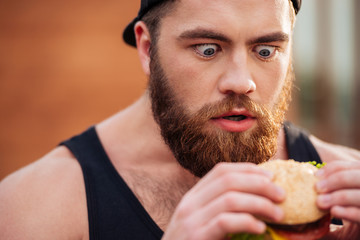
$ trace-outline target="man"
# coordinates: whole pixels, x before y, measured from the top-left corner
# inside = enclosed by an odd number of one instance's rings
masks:
[[[271,182],[271,174],[257,168],[256,163],[278,158],[285,159],[303,154],[304,159],[328,162],[319,175],[320,180],[316,187],[320,195],[317,202],[320,208],[330,209],[332,215],[344,221],[344,226],[329,234],[328,239],[359,239],[360,232],[360,155],[358,151],[325,143],[313,136],[309,138],[292,125],[284,122],[284,114],[289,100],[292,80],[291,54],[292,36],[296,13],[300,6],[300,1],[278,0],[233,0],[229,1],[211,0],[143,1],[139,15],[125,31],[124,38],[128,43],[137,47],[143,70],[149,78],[149,87],[142,97],[131,106],[83,133],[65,142],[40,160],[8,177],[0,184],[0,239],[223,239],[226,234],[239,232],[260,233],[265,231],[265,224],[254,216],[259,216],[278,221],[284,216],[276,204],[285,198],[285,193]]]

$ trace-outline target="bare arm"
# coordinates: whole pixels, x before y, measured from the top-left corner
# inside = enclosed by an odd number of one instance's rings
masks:
[[[314,145],[319,154],[321,159],[325,162],[329,163],[335,161],[360,161],[360,151],[355,149],[349,148],[345,146],[328,143],[323,141],[319,139],[314,136],[310,136],[310,140]]]
[[[40,160],[18,171],[4,179],[0,184],[0,239],[9,239],[13,240],[22,239],[84,239],[88,238],[88,233],[85,193],[81,171],[80,167],[74,159],[68,154],[66,149],[61,148],[54,151]]]

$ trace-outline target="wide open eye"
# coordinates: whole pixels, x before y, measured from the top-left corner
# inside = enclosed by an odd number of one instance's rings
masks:
[[[262,45],[258,45],[260,46],[256,46],[254,50],[260,58],[264,59],[268,59],[273,57],[276,53],[276,47],[272,46]]]
[[[203,57],[207,58],[211,58],[212,57],[218,52],[220,47],[216,44],[198,44],[200,45],[195,45],[194,48],[197,54],[198,54]]]

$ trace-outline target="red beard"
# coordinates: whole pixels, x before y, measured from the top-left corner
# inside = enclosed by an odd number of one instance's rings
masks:
[[[290,97],[292,82],[292,76],[290,70],[278,102],[272,110],[269,109],[252,101],[248,96],[242,95],[229,95],[221,102],[206,105],[193,115],[189,114],[179,99],[176,98],[176,93],[169,85],[169,81],[166,77],[163,69],[156,55],[156,51],[152,50],[152,54],[150,66],[151,71],[149,85],[152,104],[152,109],[154,118],[159,125],[161,130],[162,137],[173,153],[179,164],[196,176],[201,177],[211,170],[218,162],[247,162],[260,163],[269,159],[275,154],[277,146],[277,137],[283,121]],[[237,107],[241,107],[245,108],[255,116],[257,120],[257,127],[250,132],[227,132],[215,127],[204,130],[212,118],[222,114],[231,110]]]

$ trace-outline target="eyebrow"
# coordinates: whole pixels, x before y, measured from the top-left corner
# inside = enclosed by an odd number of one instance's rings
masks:
[[[283,32],[274,32],[276,33],[271,33],[263,36],[257,37],[248,41],[247,42],[248,45],[255,44],[263,43],[278,42],[288,42],[289,40],[289,35]]]
[[[197,28],[196,29],[190,30],[188,30],[184,32],[178,37],[177,38],[178,40],[189,39],[211,39],[229,43],[233,42],[227,37],[224,34],[210,30],[199,28],[201,29]]]
[[[197,28],[192,30],[188,30],[184,32],[178,37],[177,38],[178,40],[189,39],[211,39],[221,41],[227,43],[232,43],[232,40],[225,35],[221,33],[215,31],[199,28]],[[248,45],[255,44],[263,43],[278,42],[288,42],[289,40],[289,35],[283,32],[275,32],[251,39],[246,42]]]

